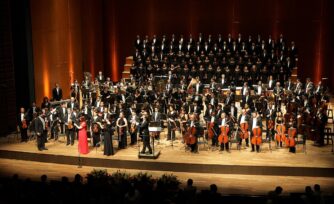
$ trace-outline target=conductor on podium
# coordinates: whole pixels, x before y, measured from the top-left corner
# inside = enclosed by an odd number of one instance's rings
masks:
[[[150,145],[150,143],[149,128],[148,130],[149,125],[148,116],[146,111],[142,116],[142,121],[140,125],[140,134],[142,135],[143,141],[143,148],[141,152],[143,155],[146,151],[146,148],[148,148],[149,152],[147,153],[152,154],[152,149]]]

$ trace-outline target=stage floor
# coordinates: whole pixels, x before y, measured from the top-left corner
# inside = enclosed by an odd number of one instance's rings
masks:
[[[240,151],[236,149],[236,144],[233,144],[230,153],[218,151],[218,148],[212,149],[206,144],[199,144],[199,153],[195,154],[185,150],[185,145],[181,143],[180,137],[177,133],[177,140],[172,143],[165,140],[165,132],[161,134],[161,142],[155,142],[155,147],[156,151],[160,151],[160,155],[156,160],[148,159],[138,158],[139,149],[142,148],[139,145],[129,146],[125,149],[116,151],[115,155],[111,156],[103,156],[103,146],[96,148],[91,147],[88,155],[79,155],[83,165],[134,169],[171,171],[202,173],[226,173],[263,175],[293,175],[334,177],[334,159],[332,151],[332,145],[327,145],[323,147],[318,147],[313,145],[313,141],[307,141],[305,151],[303,151],[303,145],[297,145],[297,154],[289,153],[287,148],[276,148],[274,142],[272,142],[272,149],[270,152],[268,143],[263,144],[261,153],[250,152],[251,148],[246,148],[244,143]],[[48,151],[38,151],[34,140],[26,143],[19,143],[15,141],[15,135],[11,135],[6,138],[2,138],[0,142],[0,158],[16,159],[55,163],[76,165],[78,162],[77,142],[72,146],[65,146],[65,137],[60,137],[58,141],[49,140],[46,146]],[[114,141],[114,148],[118,145]]]
[[[115,155],[107,157],[103,155],[103,147],[97,148],[90,148],[89,154],[79,157],[82,168],[78,168],[79,162],[77,143],[72,146],[66,146],[65,138],[61,137],[57,142],[50,140],[45,146],[50,150],[38,152],[35,141],[30,141],[26,143],[18,143],[15,139],[15,134],[8,137],[0,139],[0,176],[10,176],[17,172],[23,178],[39,179],[40,175],[47,174],[51,180],[60,179],[63,175],[73,179],[74,174],[79,173],[84,176],[93,169],[107,169],[110,173],[119,169],[129,173],[148,172],[157,178],[164,173],[172,173],[178,176],[184,186],[188,178],[193,178],[198,189],[207,189],[210,184],[214,183],[218,185],[219,191],[225,194],[239,194],[262,195],[273,189],[278,185],[284,187],[284,193],[297,192],[302,192],[306,185],[320,184],[325,192],[331,195],[334,191],[334,157],[331,145],[321,147],[313,146],[313,141],[307,141],[305,154],[302,144],[298,146],[296,154],[289,153],[287,148],[276,149],[273,142],[271,152],[268,148],[268,144],[264,144],[260,153],[250,152],[250,148],[243,147],[239,152],[234,143],[230,153],[209,149],[207,145],[200,145],[199,153],[195,154],[185,151],[184,145],[178,140],[172,144],[163,138],[156,147],[161,153],[157,159],[138,159],[139,146],[130,146],[126,149],[117,151]],[[165,138],[164,133],[160,137]],[[116,140],[114,146],[116,147]]]

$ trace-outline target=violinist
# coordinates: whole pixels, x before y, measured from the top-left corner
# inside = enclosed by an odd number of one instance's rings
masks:
[[[129,119],[130,127],[129,126],[130,138],[131,140],[130,145],[135,145],[137,142],[137,135],[139,122],[139,118],[136,113],[135,111],[132,111],[131,115]]]
[[[101,125],[100,125],[103,119],[103,113],[99,112],[93,112],[93,117],[91,121],[92,125],[91,126],[91,134],[93,143],[93,147],[98,147],[100,144],[101,129]]]
[[[116,124],[116,125],[118,129],[119,146],[119,149],[125,149],[127,145],[126,130],[126,128],[128,125],[127,119],[124,116],[124,112],[120,112],[119,118],[117,119]]]
[[[225,112],[223,112],[219,121],[219,133],[218,140],[220,144],[220,151],[224,151],[225,148],[228,153],[229,151],[229,140],[230,130],[232,129],[232,125],[231,121],[228,117]]]
[[[177,116],[177,112],[175,111],[173,106],[171,105],[170,104],[169,109],[167,114],[168,116],[168,127],[167,140],[175,140],[175,131],[177,127],[175,120]]]
[[[181,107],[180,113],[178,118],[179,118],[180,124],[181,134],[183,138],[186,131],[186,126],[188,119],[188,114],[186,112],[184,107]]]
[[[260,150],[260,146],[262,142],[262,119],[259,114],[255,111],[253,112],[252,113],[252,118],[250,121],[250,126],[252,131],[251,132],[251,142],[252,150],[250,151],[254,152],[256,146],[256,151],[259,152]]]
[[[191,114],[193,115],[190,115],[189,120],[187,123],[187,131],[185,137],[185,143],[191,148],[191,152],[193,153],[197,153],[198,152],[197,147],[197,138],[200,131],[199,132],[200,125],[198,121],[197,122],[197,117],[195,114]]]
[[[25,110],[22,106],[20,109],[20,111],[18,119],[18,125],[20,129],[21,138],[21,142],[27,142],[28,140],[27,129],[28,131],[28,126],[27,113],[26,115]]]
[[[71,108],[68,108],[67,111],[65,118],[65,126],[67,141],[66,146],[67,144],[67,146],[71,144],[73,147],[74,143],[75,135],[75,131],[74,124],[76,120],[76,115],[75,117],[73,110],[72,112]]]
[[[238,121],[239,126],[240,124],[241,132],[239,142],[239,144],[240,148],[242,144],[242,140],[245,139],[246,145],[246,147],[249,147],[249,130],[248,125],[250,118],[251,117],[247,114],[246,109],[242,109],[242,114],[239,116]]]

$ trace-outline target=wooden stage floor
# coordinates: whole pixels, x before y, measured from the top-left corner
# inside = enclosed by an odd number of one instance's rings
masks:
[[[130,146],[126,149],[117,151],[115,155],[107,157],[103,155],[103,146],[96,148],[90,148],[90,154],[80,156],[83,165],[117,168],[122,168],[150,170],[171,170],[183,172],[212,173],[256,174],[279,175],[329,176],[334,176],[334,157],[331,145],[321,147],[313,146],[313,141],[307,141],[306,148],[306,152],[303,151],[303,145],[297,145],[297,154],[289,153],[287,148],[276,148],[273,141],[271,152],[267,143],[262,145],[262,151],[259,153],[250,152],[250,148],[246,148],[244,143],[240,151],[236,149],[236,144],[233,144],[230,153],[224,152],[209,148],[207,144],[200,144],[199,153],[195,154],[185,151],[185,146],[178,139],[172,143],[166,140],[163,132],[161,141],[159,143],[155,142],[155,149],[161,152],[160,156],[156,160],[138,158],[139,145]],[[77,165],[78,159],[77,142],[72,146],[65,146],[65,137],[61,137],[58,141],[49,140],[46,146],[49,150],[45,151],[38,151],[34,140],[27,143],[19,143],[14,141],[14,134],[8,138],[3,138],[0,142],[0,158],[19,159],[55,163],[59,163]],[[179,133],[176,138],[180,138]],[[299,172],[302,168],[303,172]],[[116,143],[113,144],[116,148]]]
[[[90,148],[90,154],[80,156],[82,168],[78,168],[79,160],[76,142],[73,146],[66,146],[64,136],[57,141],[50,140],[46,145],[49,150],[41,152],[37,150],[36,142],[20,143],[16,142],[14,134],[0,140],[0,174],[9,176],[16,172],[23,177],[34,177],[38,179],[40,175],[46,174],[54,180],[64,176],[72,177],[77,173],[84,175],[96,167],[106,169],[110,172],[120,169],[132,173],[143,171],[147,171],[157,177],[166,172],[176,174],[184,184],[188,178],[193,178],[199,188],[206,188],[212,183],[218,184],[220,191],[228,194],[239,193],[255,195],[264,194],[278,185],[283,186],[285,192],[291,192],[302,191],[306,185],[313,185],[318,182],[327,193],[334,193],[334,156],[331,145],[321,147],[313,146],[313,141],[307,141],[305,154],[302,145],[298,145],[296,154],[289,153],[287,148],[276,149],[273,142],[271,152],[268,148],[268,144],[264,144],[260,153],[250,152],[250,148],[243,147],[239,152],[234,144],[230,153],[210,149],[202,144],[198,154],[193,154],[185,150],[184,146],[178,139],[172,144],[164,139],[166,135],[162,134],[162,140],[156,145],[156,149],[162,152],[156,160],[138,158],[138,146],[130,146],[126,149],[117,151],[115,155],[107,157],[103,155],[103,147],[97,148]]]

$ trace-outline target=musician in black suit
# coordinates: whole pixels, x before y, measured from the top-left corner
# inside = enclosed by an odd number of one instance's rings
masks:
[[[104,83],[105,79],[104,75],[103,75],[102,71],[99,71],[97,76],[96,77],[100,85]]]
[[[47,132],[45,120],[46,114],[41,111],[40,110],[38,111],[39,115],[36,119],[34,123],[35,129],[35,131],[37,135],[37,146],[39,151],[45,150],[49,150],[45,147],[46,136],[47,138]]]
[[[274,124],[276,117],[276,111],[272,103],[270,103],[268,107],[268,108],[265,113],[266,119],[266,137],[268,141],[268,139],[272,140],[275,138],[273,138],[274,136],[274,130],[275,124]],[[272,127],[273,125],[272,130],[270,130],[268,129],[269,125],[270,122],[271,123]]]
[[[256,111],[253,111],[252,113],[252,117],[250,121],[249,122],[249,126],[251,131],[250,132],[251,138],[255,136],[253,132],[254,129],[256,128],[260,128],[261,132],[260,137],[262,137],[262,119]],[[260,150],[260,145],[258,144],[254,145],[252,142],[252,150],[250,151],[254,152],[255,151],[255,147],[256,147],[256,151],[259,152]]]
[[[79,109],[79,104],[76,102],[74,97],[72,97],[71,96],[70,101],[67,105],[67,108],[70,108],[71,110],[75,109]]]
[[[198,121],[197,120],[197,116],[195,114],[191,114],[189,120],[186,125],[188,130],[186,134],[186,136],[193,127],[195,131],[195,134],[193,135],[190,136],[195,138],[193,138],[195,142],[193,143],[189,143],[189,145],[186,141],[187,144],[190,148],[192,153],[196,153],[198,152],[197,145],[197,139],[200,135],[200,125]]]
[[[242,115],[241,113],[238,119],[238,123],[241,127],[242,123],[249,123],[250,119],[250,117],[247,113],[246,109],[242,109]],[[249,138],[245,139],[246,143],[246,146],[249,147]],[[243,145],[242,144],[242,138],[240,138],[239,141],[239,146]],[[247,130],[244,130],[246,131],[244,132],[249,131],[249,126]]]
[[[149,121],[147,112],[144,112],[141,117],[142,120],[140,124],[140,134],[143,138],[143,147],[141,151],[142,154],[146,153],[146,148],[148,148],[149,152],[147,153],[151,154],[153,153],[152,150],[150,143],[150,138],[148,126],[149,126]]]
[[[225,112],[224,111],[221,115],[221,117],[219,121],[218,122],[219,129],[218,133],[219,137],[221,133],[222,134],[221,129],[224,125],[225,126],[229,128],[228,137],[229,139],[232,131],[233,124],[229,117],[227,116]],[[223,141],[220,145],[220,151],[224,151],[226,149],[229,153],[229,142],[225,143],[224,145]]]
[[[52,92],[53,100],[58,101],[62,100],[63,95],[62,94],[62,89],[60,88],[58,82],[57,84],[56,82],[55,87]]]
[[[21,138],[21,142],[27,142],[28,140],[27,129],[28,131],[28,124],[27,115],[24,108],[22,106],[20,109],[20,112],[18,116],[18,125],[20,130]]]
[[[65,132],[65,126],[64,128],[65,124],[64,126],[66,120],[67,110],[67,108],[66,103],[62,103],[61,106],[60,105],[57,109],[57,112],[59,117],[59,121],[61,129],[61,134],[64,134]]]
[[[74,145],[75,135],[75,129],[74,124],[76,121],[77,114],[72,110],[73,109],[68,108],[65,120],[66,132],[67,142],[66,144],[67,146],[71,144],[72,146]]]

